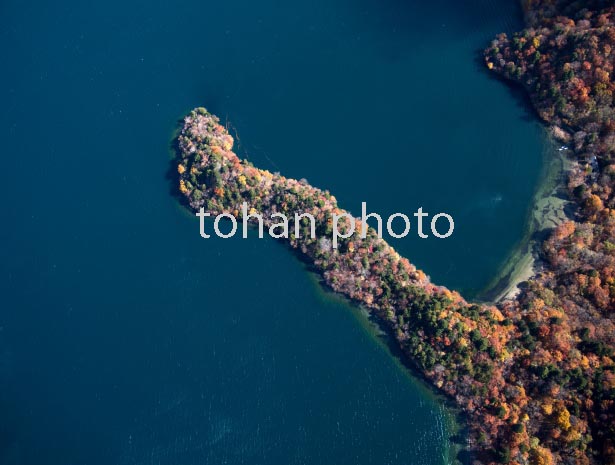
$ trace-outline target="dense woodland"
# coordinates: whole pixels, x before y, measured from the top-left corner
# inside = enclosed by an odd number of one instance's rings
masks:
[[[466,302],[459,294],[436,285],[371,230],[366,239],[359,239],[360,219],[355,219],[355,235],[343,240],[337,250],[331,245],[331,213],[343,214],[330,192],[256,168],[232,153],[233,139],[215,117],[201,107],[186,117],[178,140],[179,189],[192,209],[202,208],[214,215],[227,211],[240,218],[243,201],[267,219],[276,211],[293,218],[294,213],[311,213],[316,219],[316,238],[311,240],[307,221],[297,237],[292,230],[287,242],[312,264],[328,286],[367,307],[395,337],[408,359],[439,389],[455,400],[467,415],[474,463],[547,464],[615,464],[615,367],[614,360],[615,252],[615,203],[613,191],[615,172],[615,118],[613,104],[613,62],[615,43],[614,9],[603,2],[530,2],[526,3],[528,29],[512,37],[499,36],[485,54],[487,67],[526,86],[540,116],[554,128],[554,133],[573,148],[577,161],[569,179],[570,195],[578,205],[576,216],[556,228],[542,247],[547,268],[528,283],[518,298],[498,305],[478,305]]]
[[[547,271],[536,277],[518,301],[506,305],[504,312],[518,325],[534,328],[532,345],[527,344],[529,365],[550,373],[544,380],[528,378],[524,381],[529,396],[538,397],[546,391],[557,390],[545,396],[544,403],[559,402],[570,412],[571,428],[583,434],[574,442],[554,429],[537,435],[560,463],[615,463],[615,378],[613,358],[615,342],[614,308],[615,304],[615,119],[613,70],[615,57],[615,7],[612,2],[597,1],[528,1],[525,6],[529,28],[511,37],[500,35],[485,53],[488,67],[521,84],[527,89],[540,116],[554,128],[554,134],[573,149],[575,164],[568,181],[569,195],[577,204],[576,216],[556,229],[543,246],[544,258],[548,264]]]

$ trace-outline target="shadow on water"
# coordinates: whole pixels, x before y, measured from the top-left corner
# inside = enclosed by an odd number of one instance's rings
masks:
[[[177,169],[177,163],[179,160],[179,154],[180,154],[178,137],[181,131],[183,124],[183,118],[181,118],[176,121],[176,127],[171,140],[168,145],[169,154],[170,156],[169,165],[164,177],[168,184],[168,192],[170,196],[178,201],[183,206],[189,208],[188,202],[185,196],[181,195],[178,188],[180,178]]]
[[[535,107],[528,92],[521,83],[511,80],[494,71],[489,70],[485,65],[483,50],[477,50],[475,57],[475,62],[477,67],[491,80],[497,82],[506,88],[516,105],[522,112],[520,119],[526,122],[534,122],[542,120]]]
[[[428,5],[420,6],[415,2],[404,0],[389,0],[377,2],[373,0],[362,0],[359,5],[358,11],[368,11],[373,15],[373,19],[382,21],[383,29],[388,32],[392,31],[402,33],[406,32],[415,39],[417,27],[424,34],[439,34],[443,31],[433,25],[446,26],[448,32],[454,34],[457,38],[466,36],[476,30],[485,30],[492,29],[498,32],[513,32],[509,26],[523,23],[523,13],[518,0],[497,1],[493,0],[469,0],[462,2],[451,2],[447,0],[432,0]],[[442,11],[447,11],[445,20]],[[422,11],[417,15],[417,9]]]

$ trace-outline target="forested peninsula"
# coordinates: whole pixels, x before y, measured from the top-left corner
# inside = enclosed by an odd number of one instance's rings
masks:
[[[576,217],[558,226],[543,245],[544,270],[531,279],[516,298],[497,305],[475,304],[465,301],[458,293],[431,283],[427,276],[399,254],[370,228],[366,239],[360,239],[360,219],[354,219],[356,232],[333,249],[330,239],[332,214],[345,214],[331,194],[300,181],[258,169],[232,152],[233,139],[215,116],[200,107],[187,115],[177,140],[179,191],[195,212],[203,208],[212,215],[230,213],[240,219],[243,202],[266,218],[277,212],[292,218],[295,213],[310,213],[316,220],[316,238],[311,238],[307,219],[298,235],[291,232],[287,241],[322,277],[325,285],[366,307],[393,336],[406,358],[438,389],[451,398],[467,415],[471,453],[475,463],[546,464],[615,464],[615,366],[614,362],[615,254],[615,159],[615,114],[612,77],[615,41],[614,7],[600,1],[533,1],[524,3],[529,28],[511,38],[501,34],[484,53],[487,67],[524,85],[541,117],[553,127],[554,134],[574,148],[575,160],[568,187],[577,207]]]

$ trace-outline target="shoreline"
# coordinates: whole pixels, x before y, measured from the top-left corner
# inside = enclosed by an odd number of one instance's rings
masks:
[[[566,184],[573,161],[568,158],[571,149],[567,148],[562,150],[562,144],[554,135],[553,127],[546,136],[546,147],[543,153],[544,164],[536,190],[531,202],[527,215],[525,231],[521,239],[505,259],[492,280],[475,298],[477,302],[498,304],[504,301],[515,299],[521,291],[524,283],[536,277],[542,268],[542,262],[540,256],[540,247],[550,232],[562,222],[571,219],[565,210],[572,202],[568,199]]]
[[[406,378],[420,393],[427,400],[434,403],[441,416],[442,452],[442,457],[444,465],[469,465],[474,457],[471,446],[470,419],[467,413],[440,389],[436,387],[414,362],[407,357],[391,329],[386,326],[386,322],[379,316],[371,311],[360,301],[352,299],[345,295],[335,291],[324,279],[297,251],[293,250],[293,256],[306,271],[317,295],[324,300],[342,305],[348,312],[370,339],[388,353],[402,376]],[[282,241],[275,241],[282,245]]]
[[[379,317],[373,314],[359,302],[354,302],[336,292],[328,286],[324,286],[318,275],[310,272],[314,278],[314,284],[320,288],[320,293],[326,299],[335,298],[347,308],[366,333],[392,357],[393,362],[402,375],[428,400],[434,403],[441,416],[440,431],[442,435],[442,457],[446,465],[468,465],[472,452],[468,446],[470,435],[468,431],[468,418],[461,408],[434,386],[426,376],[406,357],[394,336],[384,324]]]

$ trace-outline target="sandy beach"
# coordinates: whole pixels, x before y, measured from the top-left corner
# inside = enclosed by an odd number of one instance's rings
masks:
[[[566,184],[568,174],[574,162],[569,158],[569,150],[554,140],[548,146],[545,155],[546,159],[541,182],[534,197],[532,208],[528,214],[526,232],[516,248],[512,252],[492,281],[478,296],[478,300],[488,302],[498,302],[516,297],[520,293],[522,283],[527,281],[541,270],[541,266],[538,248],[548,234],[560,224],[570,218],[566,208],[571,202],[567,199]]]

